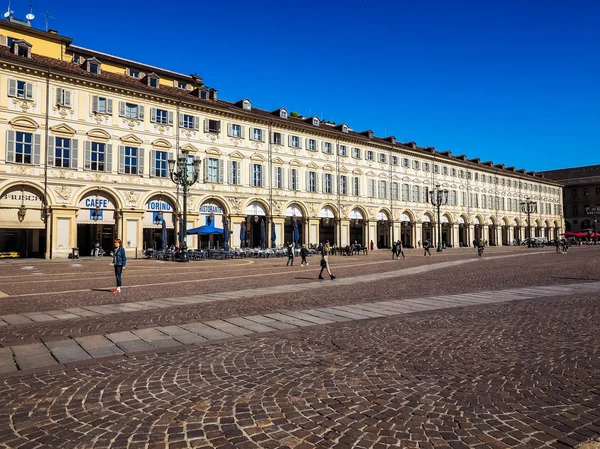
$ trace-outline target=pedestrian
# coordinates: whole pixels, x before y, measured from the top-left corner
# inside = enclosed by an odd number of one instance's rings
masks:
[[[307,262],[306,258],[308,254],[308,251],[305,245],[303,243],[300,251],[301,259],[301,266],[308,266],[308,262]]]
[[[122,242],[119,238],[114,241],[115,247],[113,255],[113,263],[115,272],[116,280],[117,287],[111,291],[113,293],[121,293],[122,277],[122,271],[126,264],[126,254],[124,249],[122,246]]]
[[[418,240],[418,248],[422,247],[421,246],[421,242],[422,241]]]
[[[403,251],[403,248],[402,243],[399,239],[396,243],[396,250],[397,258],[399,259],[400,254],[402,255],[403,259],[405,259],[405,255]]]
[[[396,243],[392,243],[392,259],[393,261],[396,256],[397,258],[397,252]]]
[[[430,245],[429,240],[424,240],[423,244],[424,254],[425,258],[428,254],[430,258],[431,256],[430,249]]]
[[[95,251],[95,256],[98,257],[100,256],[99,251],[100,253],[100,245],[98,240],[97,240],[94,247]]]
[[[374,243],[372,239],[370,242],[370,250],[373,251],[374,249]]]
[[[472,243],[473,243],[474,250],[475,249],[477,248],[477,243],[478,243],[477,239],[474,239]]]
[[[294,258],[294,251],[293,244],[289,242],[286,242],[287,248],[288,261],[286,266],[289,266],[291,262],[291,266],[293,266]]]
[[[326,240],[322,248],[321,259],[321,270],[318,279],[324,279],[322,275],[324,270],[327,270],[327,272],[330,276],[331,280],[333,280],[337,277],[331,273],[328,261],[329,256],[331,249],[330,245],[328,240]]]

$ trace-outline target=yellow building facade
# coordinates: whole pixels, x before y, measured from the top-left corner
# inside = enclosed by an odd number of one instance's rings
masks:
[[[301,243],[310,244],[325,240],[343,246],[356,242],[385,249],[398,238],[407,246],[417,246],[426,239],[435,245],[438,217],[428,198],[437,185],[448,192],[448,204],[442,206],[439,219],[442,241],[448,246],[469,246],[472,240],[481,238],[493,245],[507,245],[531,235],[553,239],[563,228],[561,185],[530,172],[416,145],[374,136],[371,131],[356,132],[345,124],[328,124],[315,117],[294,117],[284,107],[273,112],[255,108],[248,98],[235,103],[217,99],[217,91],[204,85],[200,77],[184,75],[76,46],[67,37],[4,20],[0,24],[0,251],[6,256],[66,258],[76,246],[82,255],[89,255],[96,244],[110,251],[114,238],[121,238],[129,255],[141,255],[144,249],[177,244],[183,209],[183,193],[171,180],[167,161],[183,154],[201,160],[201,179],[189,189],[187,227],[194,228],[213,220],[218,229],[227,217],[231,231],[230,246],[280,245],[293,240],[296,230]],[[224,243],[188,235],[190,248]],[[521,206],[528,201],[536,205],[529,221]]]

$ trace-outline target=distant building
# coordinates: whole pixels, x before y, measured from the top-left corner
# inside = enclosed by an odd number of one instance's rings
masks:
[[[565,223],[565,227],[566,231],[579,232],[584,232],[594,228],[592,219],[588,216],[587,211],[589,207],[598,207],[600,210],[600,165],[587,166],[546,171],[541,173],[545,178],[558,181],[564,184],[563,191],[563,199]]]

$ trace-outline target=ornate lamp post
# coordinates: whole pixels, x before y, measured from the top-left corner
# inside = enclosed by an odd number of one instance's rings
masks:
[[[530,217],[531,213],[535,213],[537,209],[537,202],[531,200],[529,196],[524,199],[527,201],[520,202],[521,210],[527,214],[528,228],[528,248],[531,248],[531,222]]]
[[[181,151],[177,160],[170,159],[168,162],[169,166],[170,176],[174,183],[183,187],[183,222],[182,224],[183,238],[180,244],[181,252],[180,262],[188,262],[189,258],[187,250],[186,236],[187,218],[187,205],[188,189],[199,180],[201,159],[194,157],[192,164],[189,164],[189,151]]]
[[[448,201],[448,193],[449,193],[447,189],[441,189],[439,184],[437,184],[434,190],[430,192],[430,200],[432,205],[437,208],[437,223],[438,233],[437,252],[442,252],[441,231],[441,225],[440,210],[441,206],[447,205]]]
[[[597,217],[600,216],[600,207],[596,206],[592,207],[587,207],[586,210],[586,214],[591,218],[593,222],[594,236],[594,245],[597,245],[597,241],[596,228]]]

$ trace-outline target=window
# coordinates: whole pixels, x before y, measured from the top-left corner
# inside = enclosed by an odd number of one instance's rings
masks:
[[[16,55],[27,58],[31,58],[31,50],[32,46],[27,42],[21,39],[15,39],[9,37],[7,40],[8,47],[12,47],[11,52]]]
[[[383,180],[380,180],[379,183],[379,198],[387,198],[387,182]]]
[[[373,161],[374,159],[374,155],[373,151],[367,150],[366,153],[366,160],[369,161]]]
[[[173,113],[169,111],[163,109],[155,108],[151,108],[151,122],[161,125],[173,125]]]
[[[21,80],[9,79],[8,96],[13,97],[19,98],[27,100],[33,100],[33,83],[26,82]]]
[[[392,165],[397,166],[399,165],[399,158],[396,156],[392,156]]]
[[[575,196],[573,197],[577,196],[577,191],[576,189],[572,189],[572,196]]]
[[[387,158],[385,153],[379,153],[379,162],[382,163],[387,163]]]
[[[33,158],[33,134],[29,133],[19,132],[15,132],[15,155],[14,162],[24,164],[32,164]]]
[[[423,165],[423,170],[426,172],[430,172],[430,164],[426,162],[424,162]]]
[[[301,148],[301,141],[300,137],[290,135],[289,138],[289,146],[295,148]]]
[[[218,120],[206,119],[204,121],[204,132],[211,133],[220,133],[220,121]]]
[[[368,179],[367,182],[368,191],[367,192],[367,196],[370,198],[376,198],[377,193],[377,189],[376,180],[374,179]]]
[[[329,142],[322,142],[322,152],[327,154],[331,154],[332,152],[332,144]]]
[[[167,177],[168,161],[168,153],[164,151],[153,151],[153,155],[154,161],[151,167],[151,176],[160,177]]]
[[[159,79],[154,77],[149,77],[148,80],[148,86],[152,87],[153,88],[158,88],[159,86]]]
[[[88,69],[90,73],[95,74],[99,74],[100,72],[100,66],[99,64],[94,62],[90,62],[88,66]]]
[[[95,94],[92,98],[92,112],[100,114],[112,114],[112,100],[105,97],[95,96]]]
[[[71,102],[72,92],[69,90],[61,88],[57,88],[56,91],[56,105],[61,106],[67,108],[71,108],[72,106],[72,100]]]
[[[293,168],[289,170],[289,189],[294,191],[298,190],[298,169]]]
[[[243,138],[244,133],[243,126],[238,124],[229,124],[228,127],[228,135],[231,137],[239,138]]]
[[[258,164],[252,164],[252,183],[251,185],[255,187],[261,187],[263,184],[262,169],[262,165]]]
[[[463,170],[459,170],[458,175],[459,178],[464,178],[464,172]]]
[[[273,187],[277,189],[283,189],[283,168],[281,167],[274,167],[273,182]]]
[[[402,201],[410,201],[410,194],[409,185],[407,184],[402,184]]]
[[[263,142],[264,140],[264,132],[262,129],[256,128],[251,128],[250,140]]]
[[[458,204],[458,199],[457,192],[456,190],[452,190],[450,193],[450,202],[452,206],[457,206]]]
[[[54,163],[51,163],[52,166],[63,168],[70,168],[71,164],[71,139],[65,138],[55,137],[57,138],[51,138],[50,141],[54,140]]]
[[[280,112],[280,118],[286,119],[288,116],[288,114],[286,110],[285,109],[281,109]]]
[[[312,151],[316,151],[317,147],[317,143],[316,140],[312,139],[307,139],[307,150]]]
[[[103,143],[91,142],[91,162],[90,169],[94,171],[105,171],[106,153],[106,145]]]
[[[186,129],[193,130],[198,130],[199,128],[199,118],[195,116],[188,114],[180,114],[180,127]]]
[[[353,180],[353,195],[356,196],[360,196],[360,178],[358,177],[354,177]]]
[[[443,166],[442,169],[443,176],[444,175],[448,175],[448,168],[447,166]]]
[[[361,159],[361,150],[358,148],[353,148],[352,153],[352,157],[356,159]]]
[[[272,135],[272,143],[275,145],[283,145],[283,137],[282,133],[278,132],[273,132]]]
[[[392,199],[395,200],[399,200],[399,185],[397,182],[393,182],[392,185]]]
[[[229,184],[233,185],[237,185],[241,184],[240,173],[240,162],[236,161],[229,161]]]
[[[405,158],[403,158],[402,161],[402,166],[405,168],[409,168],[410,166],[410,164],[409,159]]]
[[[415,160],[413,162],[413,169],[417,170],[421,167],[418,166],[420,165],[419,161]]]
[[[332,174],[328,173],[324,173],[324,181],[323,192],[329,194],[333,193],[333,178]]]
[[[137,175],[138,171],[139,149],[134,147],[130,147],[126,146],[123,151],[124,151],[124,173],[127,174]]]
[[[144,116],[144,107],[140,105],[126,102],[119,102],[119,115],[130,119],[143,120]]]
[[[181,89],[187,89],[188,86],[187,83],[179,81],[177,83],[177,87]]]
[[[412,188],[412,201],[416,202],[420,202],[420,188],[418,185],[414,185]]]
[[[315,126],[319,126],[320,122],[318,118],[314,117],[313,116],[312,123]]]
[[[310,192],[316,192],[317,190],[317,176],[316,172],[309,171],[307,174],[308,175],[307,180],[307,191]]]
[[[344,145],[340,145],[339,148],[339,155],[342,157],[346,157],[348,154],[347,150],[347,146]]]
[[[137,70],[129,69],[129,76],[135,78],[140,78],[140,74],[139,70]]]
[[[434,166],[434,173],[439,173],[439,166],[440,165],[436,164]]]
[[[458,176],[457,175],[457,170],[454,168],[452,168],[451,171],[451,175],[454,177]]]
[[[427,203],[429,202],[429,188],[426,186],[424,186],[423,189],[423,193],[422,202]]]
[[[343,195],[347,195],[348,193],[348,187],[347,180],[347,176],[343,175],[341,175],[340,178],[340,194]]]
[[[212,183],[219,183],[220,160],[216,158],[207,158],[205,161],[205,169],[206,171],[205,182]]]

